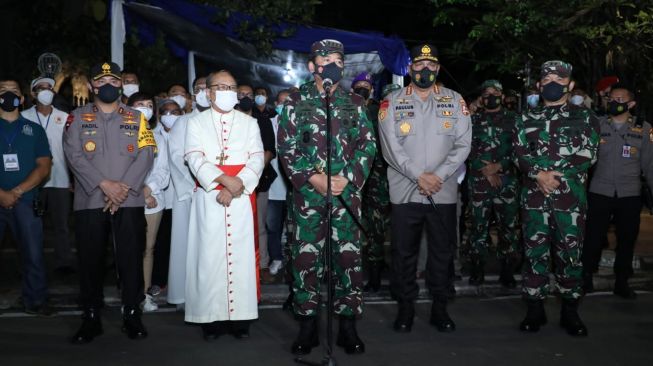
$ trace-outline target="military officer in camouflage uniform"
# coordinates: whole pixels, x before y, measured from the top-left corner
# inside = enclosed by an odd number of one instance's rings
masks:
[[[381,153],[380,142],[377,138],[377,150],[372,169],[363,189],[363,223],[367,235],[365,243],[365,253],[368,269],[368,283],[364,286],[365,291],[377,292],[380,288],[381,280],[381,272],[385,264],[385,255],[384,246],[386,229],[389,223],[389,197],[387,177],[386,173],[387,165]],[[373,92],[372,79],[370,73],[364,72],[354,78],[352,82],[352,91],[367,100],[367,116],[374,126],[375,136],[378,136],[378,117],[379,103],[372,98]]]
[[[617,245],[615,251],[614,271],[615,275],[614,294],[627,299],[634,299],[637,295],[629,286],[628,279],[633,273],[632,264],[634,247],[639,233],[641,206],[641,178],[642,172],[649,186],[653,188],[653,134],[650,124],[629,113],[636,104],[635,96],[632,89],[624,84],[614,84],[611,89],[607,105],[608,116],[599,117],[601,136],[597,161],[589,187],[587,226],[592,229],[587,231],[583,252],[584,287],[587,293],[593,291],[593,274],[598,268],[603,247],[603,239],[607,233],[611,217],[614,221],[616,228]]]
[[[512,134],[516,114],[502,107],[503,87],[498,80],[487,80],[482,85],[481,102],[484,106],[483,111],[472,116],[472,148],[468,159],[469,169],[468,185],[471,196],[471,228],[469,237],[470,269],[469,284],[478,286],[484,282],[484,267],[490,245],[489,226],[494,212],[498,228],[497,255],[501,262],[500,283],[506,287],[512,288],[517,285],[513,275],[514,270],[515,256],[518,252],[518,235],[517,228],[519,205],[517,198],[517,181],[512,160]]]
[[[123,329],[130,339],[146,338],[147,334],[140,317],[140,303],[144,300],[143,257],[145,238],[145,227],[143,186],[145,178],[152,166],[156,149],[154,137],[143,114],[121,103],[122,86],[120,69],[114,62],[95,65],[91,70],[91,84],[95,102],[74,110],[66,123],[63,141],[64,153],[75,180],[74,205],[76,239],[79,259],[80,299],[83,310],[83,323],[71,341],[75,343],[87,343],[102,333],[100,309],[103,305],[104,256],[107,238],[111,237],[114,245],[115,261],[121,284],[123,309]]]
[[[561,61],[548,61],[542,65],[540,82],[538,86],[544,105],[536,107],[518,117],[513,141],[516,159],[523,178],[521,197],[525,259],[523,282],[524,295],[528,305],[527,315],[520,325],[520,330],[535,332],[547,321],[543,305],[549,289],[549,269],[553,260],[557,287],[562,298],[560,324],[572,336],[587,336],[587,329],[580,318],[577,311],[582,292],[582,267],[581,256],[587,204],[586,188],[587,172],[595,160],[599,139],[596,120],[588,109],[568,104],[569,92],[574,88],[574,82],[570,81],[572,65]]]
[[[470,151],[471,139],[470,113],[463,98],[457,92],[437,85],[435,81],[440,65],[435,47],[426,43],[412,49],[410,71],[412,81],[410,85],[387,96],[381,104],[379,115],[379,125],[383,155],[389,166],[387,171],[391,204],[392,293],[399,303],[398,313],[393,327],[399,332],[411,332],[414,315],[414,303],[419,291],[416,279],[418,255],[422,233],[426,227],[428,246],[428,256],[426,268],[426,284],[433,298],[431,322],[439,331],[450,332],[455,330],[455,324],[447,312],[447,297],[450,280],[449,266],[452,262],[457,242],[457,232],[458,168],[463,165]]]
[[[294,310],[300,321],[300,331],[291,351],[296,354],[305,354],[318,345],[316,322],[316,316],[320,295],[320,281],[324,272],[323,262],[325,238],[329,229],[326,225],[325,197],[328,177],[326,173],[326,113],[324,80],[329,79],[333,82],[330,92],[330,106],[332,126],[332,141],[331,180],[333,196],[332,218],[334,261],[332,268],[335,278],[335,312],[341,317],[337,344],[345,348],[346,353],[364,353],[364,345],[357,334],[354,321],[362,314],[361,234],[353,218],[338,198],[339,195],[359,219],[361,212],[361,191],[368,175],[376,153],[376,144],[372,125],[366,115],[365,100],[359,96],[348,92],[338,86],[344,71],[344,49],[342,43],[335,40],[324,40],[313,43],[308,68],[314,75],[315,81],[303,85],[299,92],[291,94],[282,112],[278,134],[278,151],[280,160],[292,184],[293,212],[296,231],[291,250],[294,284]]]

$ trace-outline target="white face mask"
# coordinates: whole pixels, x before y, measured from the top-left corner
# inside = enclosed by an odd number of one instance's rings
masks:
[[[186,104],[186,99],[184,96],[180,95],[176,95],[170,98],[170,99],[174,101],[179,105],[180,109],[184,109],[184,108]]]
[[[200,90],[195,96],[196,101],[197,105],[198,105],[203,108],[206,108],[210,107],[210,100],[209,102],[208,96],[205,89]]]
[[[570,98],[570,102],[575,105],[579,106],[583,104],[584,100],[584,98],[580,95],[575,95]]]
[[[223,91],[216,91],[214,101],[215,105],[221,110],[227,112],[231,111],[238,102],[237,93],[234,91],[225,90]]]
[[[122,87],[123,91],[123,95],[127,97],[128,98],[132,96],[134,94],[138,92],[139,92],[139,84],[124,84]]]
[[[47,90],[45,90],[40,91],[37,95],[37,100],[42,104],[48,106],[52,103],[54,96],[55,95],[53,91],[45,89]]]
[[[151,118],[153,114],[153,109],[148,107],[144,107],[140,106],[141,107],[136,107],[133,109],[140,111],[144,115],[146,120],[149,121]]]
[[[176,121],[178,120],[179,116],[177,115],[162,115],[160,119],[161,122],[166,128],[171,129]]]

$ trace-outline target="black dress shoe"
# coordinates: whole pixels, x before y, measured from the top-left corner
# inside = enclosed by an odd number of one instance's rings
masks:
[[[76,344],[83,344],[91,342],[95,337],[101,335],[103,331],[99,311],[95,309],[88,309],[84,311],[82,317],[83,321],[81,326],[71,340],[71,343]]]
[[[399,302],[397,316],[394,323],[393,327],[395,331],[402,333],[407,333],[411,332],[412,328],[415,311],[414,308],[414,303],[409,301],[405,301],[403,302]]]
[[[249,338],[250,334],[249,333],[250,321],[246,320],[244,321],[232,321],[230,322],[231,334],[237,339],[242,339]]]
[[[476,286],[480,286],[485,282],[484,271],[484,262],[480,258],[474,257],[470,260],[470,276],[468,281],[469,285]]]
[[[284,311],[288,311],[292,312],[293,306],[294,297],[292,287],[288,296],[284,303],[283,302],[282,309]]]
[[[298,335],[291,347],[291,352],[296,355],[305,355],[310,353],[313,347],[319,346],[319,342],[317,328],[317,320],[315,316],[299,316],[300,326],[300,330]]]
[[[544,309],[543,300],[535,299],[528,299],[527,302],[527,313],[525,318],[520,324],[520,330],[527,332],[538,332],[541,326],[545,325],[547,323],[547,319],[546,314]]]
[[[616,295],[628,300],[636,299],[637,295],[635,291],[630,288],[629,284],[626,282],[619,283],[619,282],[615,284],[615,286],[613,292]]]
[[[220,334],[218,323],[219,322],[214,322],[210,323],[205,323],[201,324],[203,339],[209,342],[213,341],[219,338]]]
[[[455,324],[449,315],[446,308],[447,303],[446,299],[434,299],[432,306],[430,323],[436,327],[440,332],[453,332],[456,328]]]
[[[501,267],[499,279],[500,284],[504,287],[511,289],[515,288],[517,285],[514,275],[514,261],[510,258],[503,258],[501,261]]]
[[[142,339],[147,338],[148,334],[141,320],[141,315],[140,310],[132,308],[125,307],[123,317],[123,324],[122,331],[125,332],[130,339]]]
[[[356,321],[354,317],[348,317],[340,316],[340,322],[339,331],[337,340],[336,345],[343,348],[347,354],[360,354],[365,352],[365,346],[363,342],[359,337],[356,330],[355,323]]]

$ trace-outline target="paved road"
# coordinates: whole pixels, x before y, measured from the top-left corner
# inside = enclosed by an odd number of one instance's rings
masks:
[[[416,323],[411,334],[397,334],[390,329],[396,306],[387,303],[367,304],[364,320],[359,323],[360,334],[368,346],[365,355],[349,356],[337,349],[335,355],[339,365],[407,365],[521,365],[651,365],[653,361],[653,293],[641,293],[636,301],[622,300],[608,294],[595,294],[586,298],[580,312],[589,327],[590,337],[578,340],[569,336],[557,326],[559,305],[553,297],[546,302],[550,323],[537,334],[523,334],[516,329],[525,309],[523,303],[516,297],[487,299],[469,298],[457,299],[451,307],[451,312],[459,330],[452,334],[441,334],[428,324],[430,303],[418,304]],[[114,307],[105,312],[105,334],[86,346],[68,345],[66,338],[72,334],[79,323],[79,316],[65,314],[50,318],[25,317],[22,313],[7,313],[0,315],[0,365],[21,365],[292,365],[293,358],[288,350],[296,332],[296,325],[291,316],[272,306],[261,310],[259,319],[252,327],[252,337],[247,340],[237,340],[225,335],[212,344],[202,341],[199,327],[184,324],[182,315],[174,312],[158,312],[145,315],[145,322],[150,332],[148,340],[130,341],[120,331],[119,309]],[[313,351],[312,359],[322,358],[320,349]]]

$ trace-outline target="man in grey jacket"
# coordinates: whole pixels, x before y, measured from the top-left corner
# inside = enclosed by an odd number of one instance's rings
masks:
[[[635,298],[637,294],[628,286],[628,280],[633,272],[632,266],[634,247],[639,231],[641,207],[641,178],[642,172],[649,186],[653,186],[653,136],[650,124],[639,120],[630,113],[636,103],[632,89],[623,84],[615,84],[611,90],[608,101],[607,116],[600,117],[600,140],[598,158],[589,188],[588,203],[587,233],[582,255],[584,288],[586,292],[593,292],[593,273],[597,270],[601,256],[603,240],[612,216],[616,227],[617,245],[614,265],[615,281],[614,294],[629,299]]]
[[[400,304],[394,327],[397,332],[411,332],[414,315],[414,303],[419,291],[416,281],[417,259],[422,229],[426,227],[428,246],[426,284],[433,298],[431,322],[441,332],[455,331],[455,324],[446,311],[447,300],[446,291],[449,281],[448,268],[453,256],[457,240],[456,204],[458,187],[456,170],[466,159],[470,151],[471,137],[470,115],[464,100],[458,93],[435,84],[440,65],[435,47],[426,43],[411,49],[412,62],[410,66],[411,84],[387,96],[380,106],[379,115],[380,138],[384,157],[389,164],[388,177],[391,204],[392,256],[392,270],[391,291]]]

